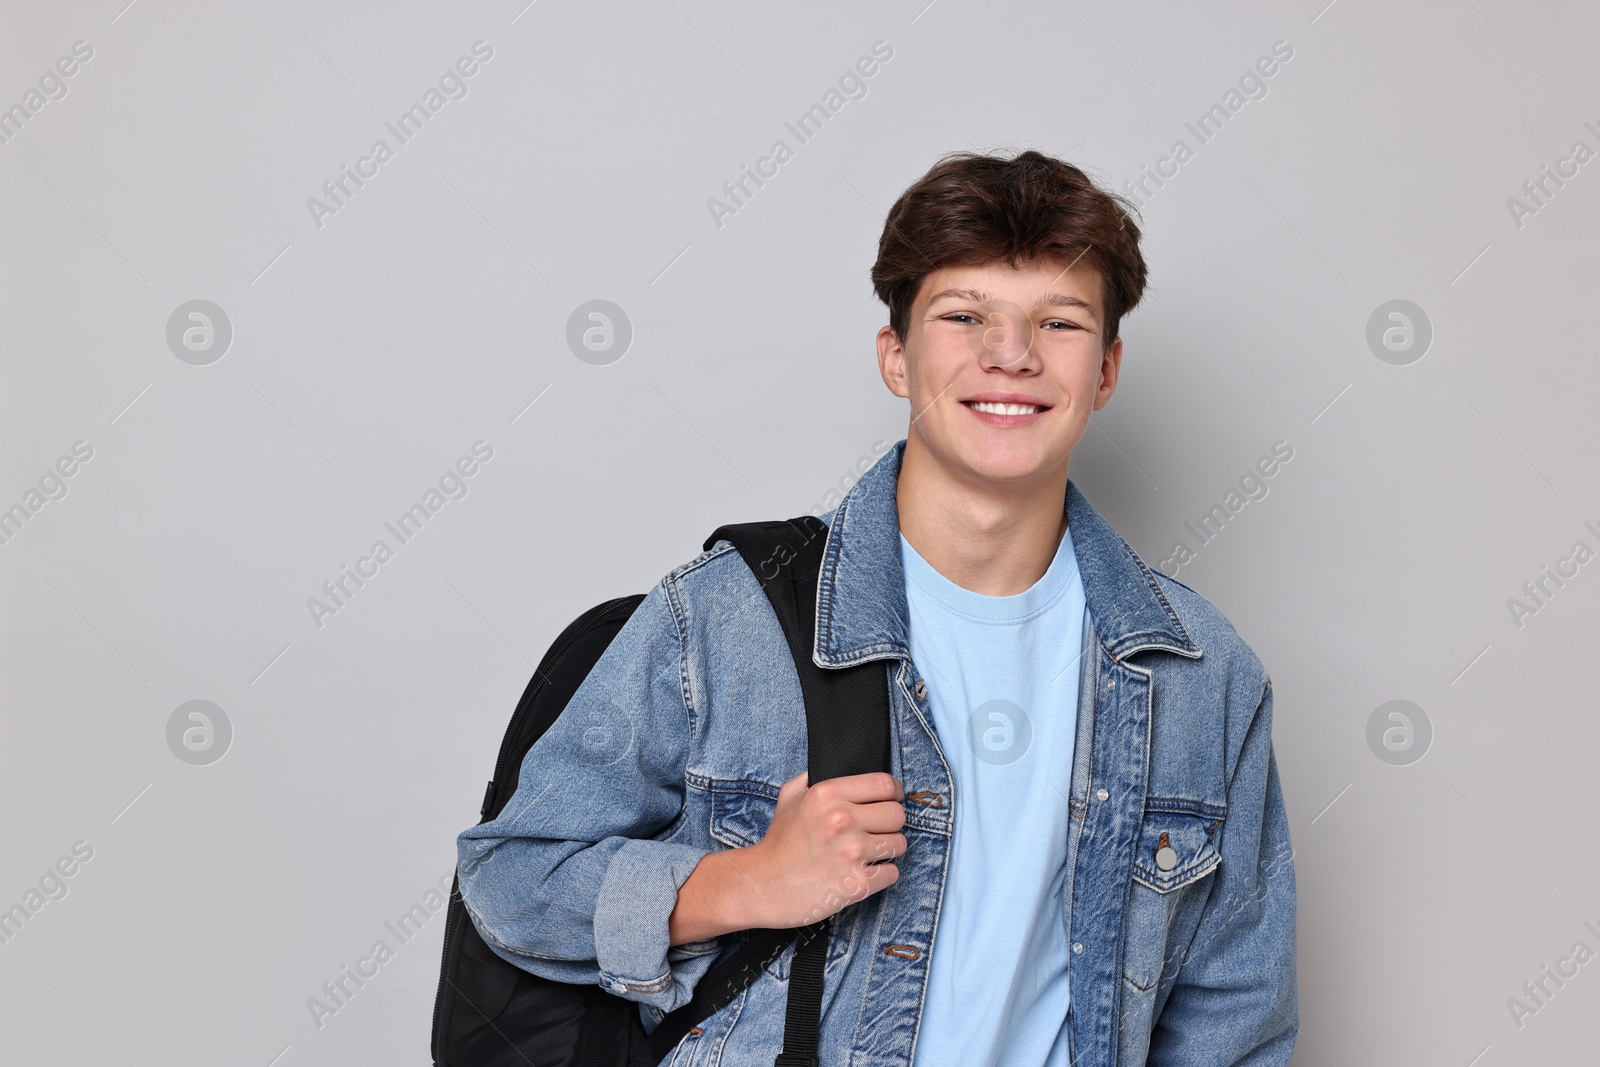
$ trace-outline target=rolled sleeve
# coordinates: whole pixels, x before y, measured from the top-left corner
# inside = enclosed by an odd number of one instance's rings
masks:
[[[599,985],[609,992],[667,1012],[687,1001],[720,947],[715,940],[671,947],[667,926],[680,888],[709,849],[663,839],[684,810],[686,768],[693,731],[682,640],[667,580],[648,593],[594,665],[558,717],[524,757],[515,793],[497,818],[465,830],[457,839],[461,894],[472,922],[494,953],[530,973],[562,982]]]
[[[715,938],[669,948],[668,920],[682,885],[709,850],[667,842],[630,840],[615,852],[600,885],[594,912],[594,940],[600,985],[614,994],[646,1003],[668,1012],[690,1000],[694,983],[709,967],[719,943]]]

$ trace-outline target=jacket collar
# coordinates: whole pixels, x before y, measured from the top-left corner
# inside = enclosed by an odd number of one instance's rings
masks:
[[[909,618],[900,552],[896,492],[906,441],[902,438],[857,481],[834,511],[820,517],[829,526],[818,583],[813,660],[821,667],[841,667],[868,660],[896,657],[908,658]],[[1069,478],[1064,506],[1094,631],[1106,651],[1117,661],[1134,652],[1160,648],[1195,659],[1202,655],[1158,586],[1155,575],[1092,506]]]

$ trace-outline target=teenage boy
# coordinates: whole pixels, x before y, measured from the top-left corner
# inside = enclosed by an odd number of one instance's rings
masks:
[[[824,668],[891,659],[891,771],[808,783],[805,709],[788,646],[755,575],[726,540],[674,570],[652,589],[523,765],[519,790],[499,818],[459,835],[461,890],[477,929],[500,956],[544,978],[593,984],[639,1003],[647,1028],[684,1002],[738,930],[797,927],[831,913],[818,1062],[855,1067],[1287,1064],[1297,1035],[1292,854],[1270,735],[1272,693],[1267,671],[1222,615],[1191,588],[1146,566],[1068,479],[1070,453],[1117,384],[1123,348],[1118,321],[1140,301],[1147,272],[1126,205],[1067,164],[1030,150],[1010,159],[964,153],[944,158],[897,201],[886,222],[872,279],[890,317],[876,339],[880,372],[891,393],[909,400],[909,430],[828,513],[813,659]],[[791,950],[677,1045],[671,1064],[769,1067],[782,1044]]]

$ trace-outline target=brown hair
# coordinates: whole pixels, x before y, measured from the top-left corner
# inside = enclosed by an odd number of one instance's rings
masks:
[[[1078,167],[1029,149],[1011,158],[965,152],[947,154],[899,197],[887,216],[871,278],[876,295],[890,308],[890,326],[903,342],[911,307],[924,277],[947,266],[980,265],[1002,260],[1015,267],[1035,258],[1049,258],[1070,264],[1080,259],[1092,263],[1102,276],[1103,347],[1117,338],[1120,318],[1138,304],[1145,288],[1147,269],[1139,248],[1140,232],[1127,199],[1099,188]]]

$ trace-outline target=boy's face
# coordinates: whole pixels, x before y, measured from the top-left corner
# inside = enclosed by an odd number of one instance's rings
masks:
[[[886,325],[876,336],[881,374],[893,394],[911,400],[908,448],[924,449],[935,462],[958,478],[973,483],[1022,483],[1058,472],[1085,431],[1091,411],[1104,407],[1116,384],[1122,348],[1120,338],[1104,347],[1100,271],[1082,259],[1070,266],[1058,261],[1036,261],[1017,269],[999,261],[979,266],[950,266],[931,273],[923,280],[910,311],[904,340]],[[987,399],[1042,406],[1035,414],[987,413],[975,405]]]

